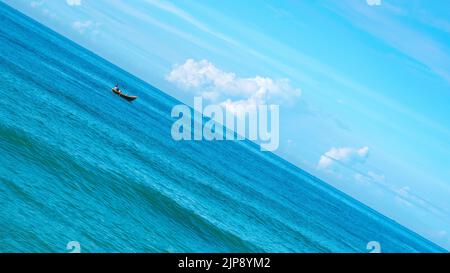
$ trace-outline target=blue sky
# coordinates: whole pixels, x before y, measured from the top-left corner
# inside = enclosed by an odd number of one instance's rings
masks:
[[[409,0],[275,1],[172,1],[135,0],[129,1],[83,0],[1,0],[186,103],[192,104],[193,94],[200,94],[217,101],[229,99],[233,102],[249,102],[255,99],[258,91],[267,91],[261,102],[280,104],[280,144],[279,155],[409,228],[444,247],[450,249],[450,30],[450,5],[447,0]],[[228,92],[230,85],[244,92]]]

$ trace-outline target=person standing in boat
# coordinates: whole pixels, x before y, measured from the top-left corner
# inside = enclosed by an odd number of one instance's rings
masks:
[[[114,88],[119,92],[120,92],[119,84],[117,83],[116,83]]]

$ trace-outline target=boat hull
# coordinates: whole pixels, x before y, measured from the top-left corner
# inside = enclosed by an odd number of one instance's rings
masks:
[[[124,94],[121,92],[113,88],[112,87],[112,92],[118,95],[122,98],[126,100],[131,102],[132,101],[136,100],[139,97],[135,96],[131,96],[126,94]]]

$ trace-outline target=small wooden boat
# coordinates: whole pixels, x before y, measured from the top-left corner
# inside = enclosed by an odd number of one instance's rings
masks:
[[[118,89],[114,87],[113,89],[112,87],[112,92],[113,92],[126,100],[131,102],[132,101],[133,101],[139,97],[135,96],[131,96],[123,93]]]

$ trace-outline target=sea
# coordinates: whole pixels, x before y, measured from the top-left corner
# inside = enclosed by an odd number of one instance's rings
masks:
[[[313,252],[369,252],[368,243],[379,245],[380,252],[446,252],[442,248],[418,235],[272,153],[260,151],[260,147],[251,141],[174,141],[171,136],[171,126],[175,120],[170,115],[172,107],[181,103],[169,95],[4,4],[0,4],[0,252],[70,252],[74,243],[80,252]],[[139,96],[132,104],[110,92],[117,79],[126,84],[126,92]]]

